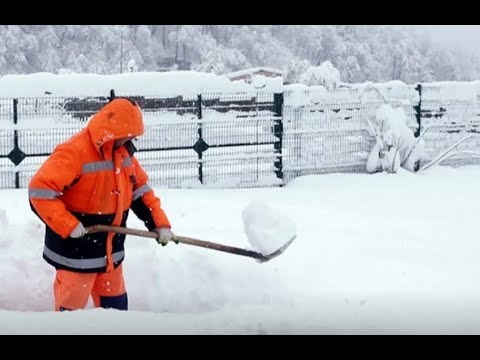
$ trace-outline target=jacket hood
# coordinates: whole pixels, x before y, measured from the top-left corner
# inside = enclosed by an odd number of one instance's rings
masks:
[[[123,138],[141,136],[144,132],[144,127],[143,118],[139,105],[130,100],[123,98],[118,98],[113,100],[102,108],[92,117],[87,125],[92,141],[99,151],[101,146],[108,142]]]

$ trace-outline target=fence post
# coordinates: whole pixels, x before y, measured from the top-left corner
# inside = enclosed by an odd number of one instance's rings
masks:
[[[109,102],[110,102],[116,98],[116,95],[114,89],[111,89],[110,91]]]
[[[13,140],[14,146],[12,150],[7,156],[9,160],[13,162],[15,166],[19,165],[27,155],[19,148],[18,131],[15,126],[15,128],[13,132]],[[13,99],[13,121],[14,125],[18,124],[18,99]],[[20,188],[20,180],[19,171],[15,171],[15,188]]]
[[[274,162],[275,172],[276,176],[283,181],[284,174],[283,173],[282,145],[283,137],[283,113],[284,93],[274,93],[274,113],[276,117],[280,117],[280,119],[274,119],[273,134],[277,139],[274,143],[274,153],[278,154]]]
[[[197,152],[198,156],[198,177],[201,184],[205,183],[204,182],[203,175],[203,152],[207,150],[209,146],[203,139],[203,133],[202,129],[203,125],[201,121],[198,124],[198,141],[194,144],[193,149]],[[200,121],[202,118],[202,97],[200,93],[197,98],[197,107],[198,117]]]
[[[20,162],[24,159],[26,155],[19,149],[18,140],[18,132],[15,128],[14,133],[14,147],[12,151],[8,154],[9,159],[16,165],[20,164]],[[13,99],[13,121],[15,125],[18,123],[18,99]],[[15,188],[20,188],[20,180],[19,171],[15,171]]]
[[[419,137],[421,132],[421,112],[422,92],[422,85],[420,84],[418,84],[416,88],[415,86],[415,90],[417,90],[419,94],[419,100],[418,105],[413,106],[413,107],[415,111],[415,115],[417,122],[418,126],[416,131],[414,135],[416,136],[414,137]]]

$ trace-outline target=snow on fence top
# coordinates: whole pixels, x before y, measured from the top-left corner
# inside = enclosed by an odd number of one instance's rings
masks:
[[[117,95],[154,95],[162,97],[207,93],[235,93],[264,91],[273,92],[282,92],[283,81],[279,78],[264,78],[261,83],[248,84],[243,81],[231,81],[227,76],[220,76],[210,73],[204,73],[193,71],[176,71],[172,72],[135,72],[109,75],[72,73],[66,74],[39,73],[24,75],[6,75],[0,78],[0,98],[14,98],[48,96],[61,97],[67,97],[71,96],[80,97],[108,96],[112,88]]]
[[[399,81],[391,81],[386,83],[374,83],[368,82],[360,84],[350,84],[342,83],[335,91],[328,91],[324,86],[308,86],[301,84],[292,84],[284,86],[285,94],[285,105],[294,107],[307,106],[311,104],[322,103],[362,103],[377,102],[394,103],[396,102],[407,105],[413,104],[419,102],[419,95],[415,88]]]
[[[408,85],[400,81],[391,81],[384,83],[375,83],[369,82],[358,84],[353,84],[341,83],[339,87],[334,91],[329,91],[322,86],[308,86],[300,84],[292,84],[284,86],[285,96],[285,105],[295,107],[306,106],[317,103],[349,103],[358,102],[362,103],[375,102],[396,103],[406,105],[414,105],[418,103],[419,99],[418,84],[414,84]],[[421,83],[422,89],[421,101],[475,101],[480,100],[480,81],[474,81],[470,82],[443,82]]]
[[[323,85],[309,86],[301,84],[283,85],[282,77],[273,78],[262,76],[251,84],[244,81],[231,81],[227,76],[193,71],[172,71],[170,72],[134,72],[110,75],[66,73],[59,74],[47,73],[38,73],[23,75],[6,75],[0,78],[0,98],[18,98],[47,96],[60,97],[86,97],[107,96],[112,88],[118,96],[127,95],[153,95],[161,97],[184,96],[211,93],[220,94],[254,92],[285,92],[285,105],[296,107],[313,103],[331,102],[348,103],[359,101],[363,103],[380,101],[405,103],[405,105],[417,103],[419,99],[416,83],[408,85],[400,81],[391,81],[384,83],[376,83],[368,82],[356,84],[340,83],[335,91],[328,91]],[[480,99],[480,80],[471,82],[442,82],[422,83],[422,101],[436,101],[453,100],[470,101]]]
[[[443,101],[448,100],[453,100],[472,101],[480,99],[480,81],[474,81],[472,82],[435,82],[422,84],[422,101],[427,100]]]

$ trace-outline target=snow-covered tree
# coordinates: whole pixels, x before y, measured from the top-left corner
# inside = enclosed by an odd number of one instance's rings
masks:
[[[461,78],[461,70],[456,62],[454,55],[450,51],[443,49],[434,49],[431,56],[430,61],[434,74],[434,78],[438,80],[445,81],[452,81]]]
[[[134,59],[130,59],[127,65],[129,73],[130,72],[134,72],[138,71],[138,66],[137,66],[135,61]]]
[[[299,81],[300,76],[311,66],[311,64],[308,60],[304,59],[305,60],[297,61],[291,61],[287,68],[287,73],[285,81],[288,83],[298,83]]]
[[[38,39],[35,35],[26,33],[20,25],[5,25],[0,28],[0,39],[2,40],[3,46],[0,50],[4,51],[1,55],[4,59],[4,68],[1,73],[26,73],[35,71],[35,64],[39,62],[37,59],[40,53]]]
[[[212,72],[216,74],[223,74],[243,68],[248,67],[249,65],[244,55],[235,49],[225,49],[222,47],[216,46],[211,50],[202,54],[202,61],[199,65],[194,65],[193,69],[197,71],[206,72]]]
[[[400,80],[409,83],[449,80],[477,80],[480,76],[480,59],[467,51],[455,52],[435,47],[423,34],[413,31],[406,26],[370,25],[0,25],[0,73],[27,73],[43,71],[57,72],[61,68],[75,68],[75,71],[109,73],[128,71],[127,61],[134,58],[138,67],[147,71],[156,70],[161,59],[187,60],[193,68],[219,72],[237,70],[250,66],[266,66],[285,71],[289,82],[297,81],[305,65],[318,66],[328,60],[338,70],[343,81],[352,82]],[[89,61],[74,59],[83,55]]]
[[[330,61],[325,61],[319,66],[312,66],[308,67],[306,71],[301,75],[299,79],[299,83],[311,86],[312,85],[320,85],[330,90],[333,90],[337,88],[340,82],[340,72],[334,67]]]

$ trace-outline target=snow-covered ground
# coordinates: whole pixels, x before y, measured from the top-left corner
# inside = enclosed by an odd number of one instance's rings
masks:
[[[241,214],[254,201],[260,201],[290,218],[297,226],[297,238],[283,254],[266,263],[259,263],[250,258],[182,244],[163,247],[148,238],[128,237],[124,267],[130,306],[129,312],[88,308],[82,311],[53,313],[52,285],[54,270],[41,259],[44,227],[29,208],[26,189],[0,191],[0,314],[0,334],[322,334],[368,333],[381,334],[449,334],[480,333],[480,247],[478,221],[480,167],[454,169],[435,167],[421,174],[414,174],[401,169],[398,174],[351,175],[341,174],[300,177],[284,188],[224,190],[220,189],[156,189],[178,234],[249,249]],[[129,227],[142,228],[140,221],[132,214],[127,222]]]

